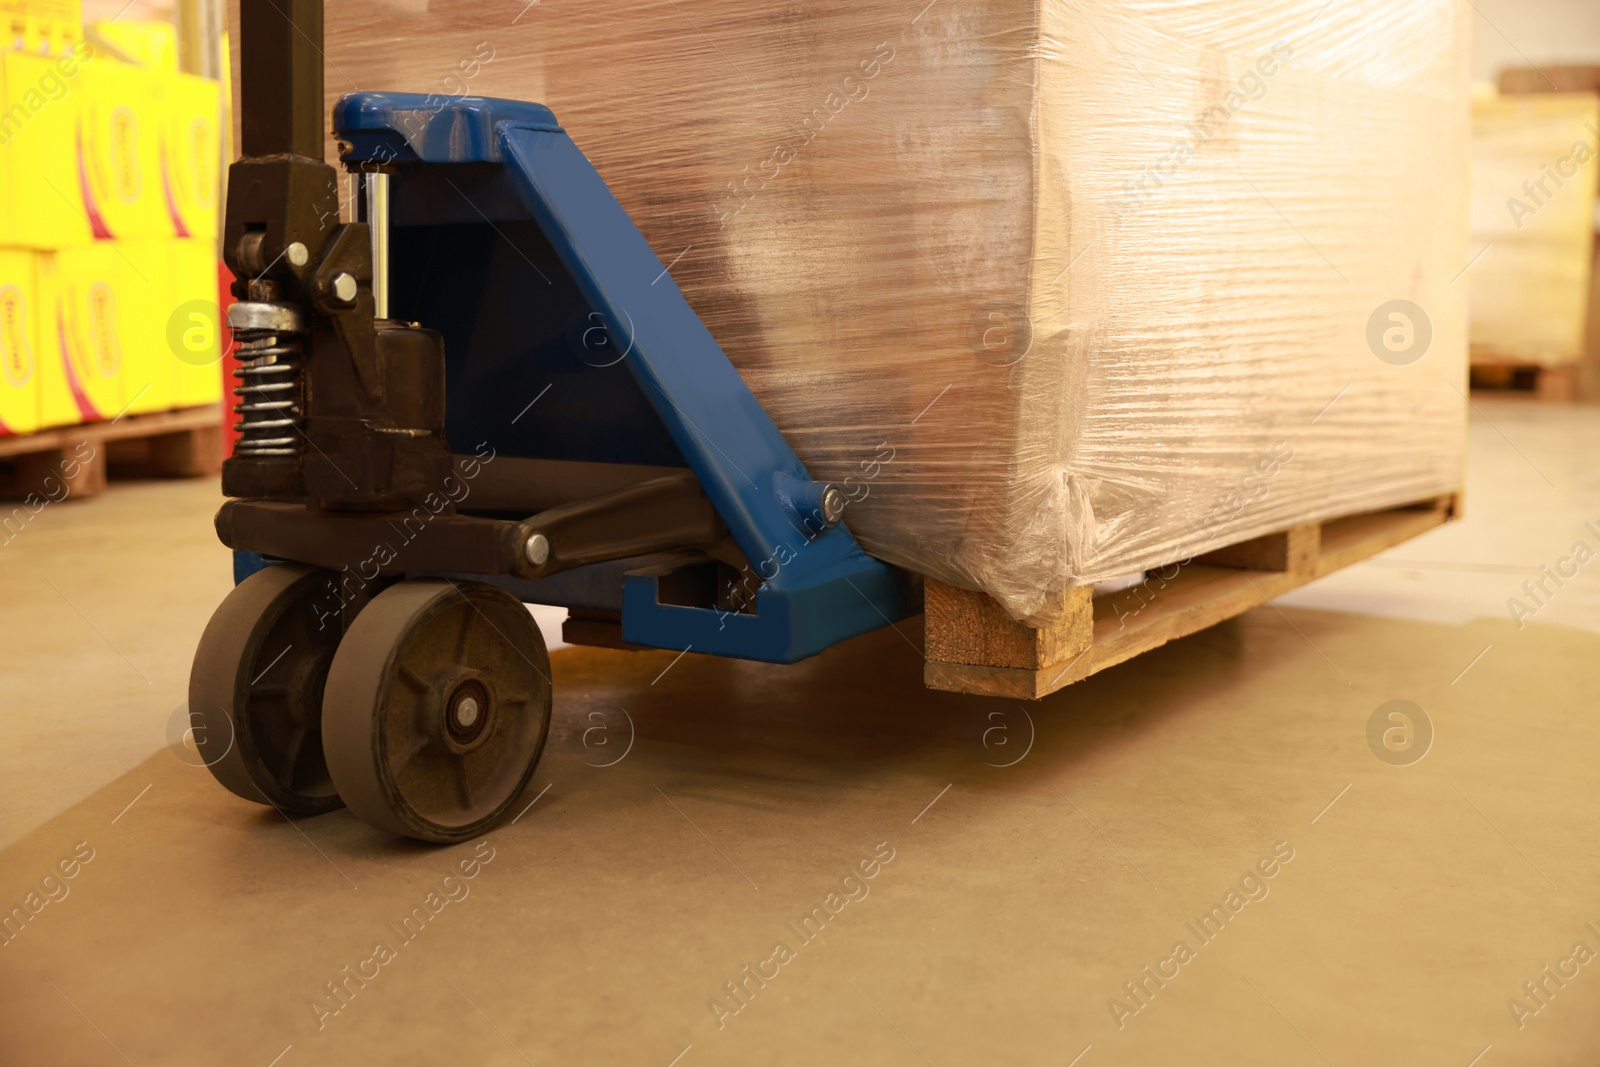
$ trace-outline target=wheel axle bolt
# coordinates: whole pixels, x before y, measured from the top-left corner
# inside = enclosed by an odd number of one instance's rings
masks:
[[[459,724],[462,728],[471,728],[479,718],[480,708],[476,699],[470,695],[462,698],[456,706],[456,717]]]
[[[550,545],[548,540],[543,534],[535,533],[528,538],[525,545],[525,555],[528,562],[535,567],[543,566],[548,560],[550,555]]]

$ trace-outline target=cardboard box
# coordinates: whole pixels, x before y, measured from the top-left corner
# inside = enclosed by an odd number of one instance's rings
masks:
[[[166,69],[170,64],[148,67],[122,63],[79,40],[66,55],[50,58],[14,52],[0,55],[0,246],[46,249],[73,247],[95,239],[134,239],[214,235],[218,230],[219,110],[216,84]]]
[[[172,406],[183,407],[214,403],[223,397],[222,351],[228,340],[218,304],[217,260],[213,243],[208,240],[176,240],[171,242],[172,262],[172,311],[165,324],[167,351],[173,357],[174,381],[172,392]]]
[[[432,92],[409,125],[469,94],[544,102],[597,170],[812,475],[841,485],[849,527],[869,553],[949,585],[991,593],[1016,617],[1052,621],[1068,588],[1127,576],[1290,527],[1454,492],[1463,469],[1466,371],[1466,267],[1472,7],[1464,0],[1352,0],[1327,6],[1235,0],[988,0],[977,4],[890,0],[788,5],[696,0],[691,18],[660,0],[613,0],[611,31],[596,34],[592,4],[540,4],[537,33],[491,34],[457,5],[420,5],[401,20],[380,0],[344,0],[325,9],[328,102],[354,85]],[[530,335],[482,386],[452,379],[452,402],[507,427],[506,449],[533,456],[571,447],[550,425],[514,419],[553,373]],[[439,263],[424,286],[401,255],[391,298],[395,316],[443,326],[465,299],[499,300]],[[1411,309],[1405,344],[1393,347],[1396,308]],[[476,341],[463,331],[445,336],[456,359]]]
[[[173,240],[165,239],[107,242],[119,261],[108,268],[116,272],[118,335],[122,342],[123,357],[119,373],[123,384],[123,404],[128,415],[167,410],[173,407],[178,362],[169,339],[168,325],[175,313]]]
[[[160,240],[116,243],[125,260],[119,282],[123,335],[128,340],[121,372],[128,411],[135,414],[217,402],[222,394],[221,347],[224,330],[218,311],[215,250],[211,240],[165,238]]]
[[[97,243],[36,255],[42,308],[39,426],[60,426],[217,402],[223,394],[221,355],[224,328],[218,312],[215,251],[211,241],[166,239]]]
[[[96,239],[136,239],[166,236],[172,231],[162,191],[160,148],[162,121],[158,73],[100,56],[81,68],[76,147],[81,206]]]
[[[168,22],[126,18],[114,20],[100,20],[93,23],[93,30],[97,36],[129,62],[163,73],[176,73],[178,69],[178,49],[175,26]]]
[[[219,144],[221,105],[218,82],[190,75],[172,74],[159,77],[154,84],[159,116],[158,153],[162,193],[170,235],[182,238],[215,238],[220,226],[221,148]]]
[[[71,54],[55,59],[13,53],[0,55],[0,246],[50,248],[85,242],[93,236],[88,214],[84,209],[75,139],[80,109],[88,93],[85,73],[97,62],[91,47],[81,42]]]
[[[1470,270],[1472,360],[1562,366],[1578,362],[1585,348],[1600,145],[1600,101],[1592,92],[1486,96],[1473,102],[1473,249],[1487,249]]]
[[[41,376],[42,394],[40,426],[46,427],[117,418],[144,383],[129,388],[129,357],[138,347],[138,301],[127,299],[132,294],[128,278],[132,271],[115,244],[100,243],[39,255],[42,301],[49,314]]]
[[[0,31],[5,35],[0,41],[0,48],[37,55],[58,56],[65,54],[71,46],[82,38],[82,17],[80,0],[0,0]]]
[[[39,428],[41,398],[40,391],[41,324],[37,254],[26,250],[4,249],[0,251],[0,436],[27,433]]]

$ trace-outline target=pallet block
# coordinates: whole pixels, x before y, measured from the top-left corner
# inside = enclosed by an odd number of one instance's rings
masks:
[[[186,478],[213,475],[220,471],[223,454],[222,427],[220,423],[173,432],[116,440],[109,444],[109,464],[114,474],[126,473],[136,476],[149,476],[165,478]]]
[[[1044,669],[1080,653],[1092,641],[1093,627],[1092,589],[1074,589],[1068,594],[1061,621],[1045,628],[1033,628],[1017,623],[988,595],[929,580],[924,584],[925,618],[940,620],[940,624],[926,627],[925,657],[955,664],[998,666],[1032,670]]]
[[[138,415],[128,415],[106,422],[67,426],[32,434],[0,438],[0,498],[16,500],[38,495],[51,499],[91,497],[106,489],[108,469],[162,477],[198,477],[220,472],[222,460],[222,412],[219,404],[206,406]],[[68,489],[63,497],[61,483]]]
[[[1321,523],[1299,525],[1291,529],[1235,544],[1201,555],[1197,562],[1208,565],[1241,569],[1280,572],[1297,571],[1309,565],[1320,555],[1321,539]]]
[[[95,496],[105,490],[107,481],[105,452],[88,440],[80,438],[60,446],[19,455],[11,462],[9,471],[0,468],[0,498],[11,500],[25,500],[31,495],[54,500]]]
[[[1095,598],[1086,590],[1076,592],[1069,621],[1045,633],[1010,619],[985,596],[927,581],[926,588],[924,683],[930,688],[966,694],[1036,700],[1097,672],[1232,617],[1461,516],[1460,492],[1404,506],[1304,525],[1213,551],[1188,562],[1150,572],[1146,582],[1132,589]],[[1086,603],[1092,622],[1086,632],[1079,612]]]

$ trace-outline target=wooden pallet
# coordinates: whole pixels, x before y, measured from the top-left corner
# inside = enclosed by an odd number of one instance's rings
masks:
[[[1069,593],[1061,621],[1042,630],[1015,622],[988,595],[955,588],[930,580],[925,583],[925,683],[929,688],[969,694],[1036,700],[1101,670],[1245,612],[1309,582],[1367,558],[1461,515],[1460,492],[1405,506],[1305,525],[1207,553],[1187,565],[1159,569],[1141,586],[1096,598],[1089,587]]]
[[[1475,360],[1470,367],[1470,385],[1473,390],[1522,394],[1542,400],[1554,402],[1573,402],[1579,397],[1579,373],[1576,365],[1546,366],[1512,360]]]
[[[106,488],[107,474],[153,477],[194,477],[218,473],[222,460],[222,412],[219,404],[123,417],[111,421],[62,427],[31,434],[0,438],[0,499],[25,500],[32,496],[50,500],[94,496]]]

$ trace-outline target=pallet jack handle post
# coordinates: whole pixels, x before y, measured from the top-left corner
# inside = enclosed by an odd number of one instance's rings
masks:
[[[242,154],[248,157],[295,155],[312,159],[323,159],[326,130],[323,66],[323,26],[324,6],[322,0],[240,0],[240,58]]]

